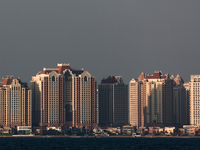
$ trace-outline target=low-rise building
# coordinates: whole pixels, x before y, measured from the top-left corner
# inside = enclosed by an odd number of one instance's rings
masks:
[[[142,133],[149,130],[145,127],[139,127],[137,130],[138,135],[139,134],[143,134]]]
[[[160,133],[164,131],[164,129],[159,127],[149,127],[149,134],[158,133]]]
[[[47,132],[49,130],[55,130],[61,132],[61,127],[57,127],[53,126],[55,127],[46,127]]]
[[[21,135],[30,135],[32,133],[32,129],[31,126],[17,126],[17,133]]]
[[[113,134],[116,134],[121,133],[121,128],[119,127],[114,127],[116,128],[110,127],[109,127],[105,130]]]
[[[10,134],[12,131],[10,127],[5,126],[1,128],[0,129],[0,133],[3,134]]]
[[[170,135],[170,134],[174,133],[175,129],[175,127],[165,127],[164,131],[166,135]]]
[[[185,130],[185,134],[189,136],[193,136],[196,135],[196,129],[194,128],[186,128]]]
[[[200,129],[200,127],[196,125],[183,125],[183,128],[179,128],[179,131],[180,135],[184,135],[193,136],[197,134],[199,129]]]
[[[185,135],[186,135],[185,132],[185,128],[179,128],[178,131],[179,129],[179,134],[180,136]]]
[[[124,134],[131,135],[136,132],[136,126],[126,125],[122,127],[122,133]]]
[[[99,133],[97,134],[102,133],[103,133],[103,130],[102,129],[98,127],[94,127],[93,129],[93,133]]]

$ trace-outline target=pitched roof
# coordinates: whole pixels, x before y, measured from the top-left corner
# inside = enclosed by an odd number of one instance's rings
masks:
[[[69,66],[58,66],[55,68],[59,69],[57,73],[59,74],[63,74],[64,70],[68,69],[71,70],[73,69]]]
[[[43,74],[48,74],[52,72],[53,71],[57,72],[58,74],[58,70],[56,69],[45,69],[40,73]]]
[[[184,81],[180,75],[181,74],[177,74],[176,78],[174,78],[174,80],[177,86],[178,84],[179,86],[183,84],[184,82]]]
[[[3,78],[0,83],[0,86],[7,85],[11,85],[13,81],[13,79],[17,79],[18,80],[20,84],[22,84],[26,85],[28,83],[22,83],[20,79],[18,78]]]
[[[48,74],[52,72],[53,71],[57,72],[59,74],[63,74],[63,72],[67,69],[72,70],[72,68],[67,64],[57,64],[59,65],[55,68],[44,68],[42,72],[40,73],[43,74]]]
[[[0,86],[7,85],[13,84],[12,83],[13,79],[11,78],[3,78],[0,83]]]
[[[159,72],[154,72],[154,74],[152,75],[148,75],[147,74],[146,79],[166,79],[168,77],[164,75],[163,76],[162,72],[158,71]]]
[[[145,79],[145,73],[143,71],[140,76],[139,75],[138,79],[141,80]]]

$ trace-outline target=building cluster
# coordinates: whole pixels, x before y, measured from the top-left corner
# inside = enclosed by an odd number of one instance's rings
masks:
[[[172,126],[177,127],[183,127],[183,125],[193,125],[200,126],[200,75],[191,75],[191,79],[190,82],[184,82],[179,74],[175,77],[174,75],[164,74],[160,71],[155,71],[153,75],[150,75],[143,72],[141,74],[137,79],[132,79],[129,83],[129,85],[124,83],[121,76],[109,76],[102,79],[99,85],[96,84],[95,77],[92,77],[91,74],[83,69],[72,69],[69,64],[58,64],[56,68],[44,68],[34,76],[30,82],[30,89],[26,83],[22,82],[20,79],[13,76],[8,76],[2,79],[0,83],[0,126],[12,128],[18,126],[56,127],[61,126],[81,127],[86,126],[95,127],[102,126],[100,127],[110,126],[114,127],[123,126],[129,124],[139,130],[140,128],[150,127],[149,131],[157,130],[161,130],[160,128]],[[181,132],[187,131],[182,128]],[[128,130],[129,126],[128,126],[124,130]]]
[[[130,124],[134,126],[141,127],[151,126],[155,125],[160,126],[181,126],[190,123],[189,118],[189,112],[190,107],[189,102],[190,101],[189,97],[188,92],[184,86],[184,82],[182,78],[181,78],[179,74],[175,77],[168,74],[164,75],[161,71],[155,71],[153,75],[145,74],[144,72],[136,79],[132,79],[129,84],[130,102],[129,108],[130,110]],[[189,85],[186,82],[185,85]]]

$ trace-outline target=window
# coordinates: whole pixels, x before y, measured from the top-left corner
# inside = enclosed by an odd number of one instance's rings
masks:
[[[84,80],[85,81],[87,81],[87,77],[85,75]]]
[[[55,76],[52,76],[52,81],[55,81]]]

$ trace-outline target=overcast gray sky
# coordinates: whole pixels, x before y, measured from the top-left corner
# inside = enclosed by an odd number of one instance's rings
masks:
[[[19,76],[24,82],[29,82],[34,75],[45,67],[49,68],[56,67],[57,63],[70,63],[72,68],[82,68],[91,73],[91,75],[96,77],[97,82],[100,83],[101,78],[110,75],[118,75],[122,76],[126,84],[133,78],[137,78],[143,70],[151,75],[156,70],[161,70],[165,73],[174,74],[180,73],[185,81],[190,80],[190,74],[200,74],[199,66],[200,62],[200,0],[145,0],[147,1],[139,0],[77,0],[16,0],[0,0],[0,77],[11,75]]]

